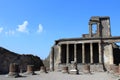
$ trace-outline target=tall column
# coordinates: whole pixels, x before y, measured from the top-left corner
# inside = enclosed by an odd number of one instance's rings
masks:
[[[75,43],[74,46],[74,61],[77,62],[77,55],[76,51],[77,47],[76,49],[77,45]]]
[[[86,44],[82,43],[82,63],[85,63],[85,45]]]
[[[113,64],[113,48],[111,43],[109,46],[109,60],[110,60],[109,64]]]
[[[59,44],[59,63],[61,63],[61,56],[62,58],[61,51],[61,44]]]
[[[67,46],[66,50],[67,48],[66,52],[67,56],[66,54],[67,59],[66,57],[67,60],[66,61],[67,65],[69,62],[69,44],[67,44],[66,48]]]
[[[91,42],[90,45],[90,63],[93,63],[93,46]]]
[[[99,44],[99,63],[102,63],[102,45],[100,41]]]
[[[54,47],[51,48],[50,59],[50,70],[53,71],[54,71]]]

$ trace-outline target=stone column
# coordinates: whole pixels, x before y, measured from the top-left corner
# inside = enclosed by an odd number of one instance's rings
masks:
[[[68,65],[69,61],[69,44],[67,44],[66,48],[67,46],[66,50],[67,48],[66,53],[66,58],[67,56],[66,60],[67,58],[66,62]]]
[[[34,75],[35,74],[34,71],[34,65],[27,65],[27,74],[31,74]]]
[[[40,73],[47,73],[46,67],[45,66],[41,66],[40,69]]]
[[[17,77],[19,77],[19,65],[15,63],[11,63],[9,67],[9,72],[8,76]]]
[[[74,44],[74,60],[77,64],[77,54],[76,49],[77,51],[77,46],[78,45]]]
[[[54,71],[54,47],[51,48],[50,59],[50,71]]]
[[[93,63],[93,46],[91,42],[90,45],[90,62]]]
[[[82,47],[82,63],[85,63],[85,44],[83,42]]]
[[[62,58],[61,51],[61,44],[57,45],[59,46],[59,57],[58,55],[59,59],[59,63],[61,63],[61,56]]]
[[[109,46],[109,55],[110,53],[109,57],[110,63],[109,61],[110,65],[113,64],[113,48],[111,43]]]
[[[99,44],[99,63],[102,63],[102,45],[100,41]]]

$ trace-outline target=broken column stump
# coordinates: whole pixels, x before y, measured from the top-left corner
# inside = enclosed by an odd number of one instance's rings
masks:
[[[119,66],[115,65],[113,69],[114,74],[118,74]]]
[[[86,74],[91,73],[90,70],[90,65],[89,64],[85,64],[83,67],[83,72]]]
[[[8,77],[19,77],[20,76],[19,73],[19,65],[16,63],[11,63],[9,67],[9,70]]]
[[[115,64],[111,64],[110,66],[109,64],[109,73],[112,73],[113,75],[114,71],[114,68]]]
[[[26,74],[31,75],[35,75],[34,70],[34,65],[27,65],[27,70]]]
[[[77,68],[77,63],[73,61],[71,61],[71,68],[73,69],[70,70],[70,74],[79,74],[79,70]]]
[[[62,69],[62,73],[69,73],[68,68],[68,66],[64,66]]]
[[[45,66],[41,66],[40,69],[40,73],[47,73],[46,67]]]

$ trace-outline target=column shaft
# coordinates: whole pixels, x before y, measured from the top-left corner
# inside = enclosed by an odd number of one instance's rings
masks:
[[[100,41],[99,44],[99,63],[102,63],[102,46]]]
[[[61,56],[62,58],[61,51],[61,47],[62,47],[60,43],[59,48],[59,63],[61,63]]]
[[[77,62],[77,55],[76,50],[77,46],[78,45],[74,44],[74,61]]]
[[[66,57],[67,60],[66,61],[67,65],[69,62],[69,44],[67,44],[66,48],[67,46],[66,50],[67,48],[66,52],[67,56],[66,54],[67,59]]]
[[[50,70],[53,71],[54,71],[54,47],[51,48],[50,61]]]
[[[110,44],[109,49],[109,58],[110,60],[109,64],[113,64],[113,49],[112,44]]]
[[[93,46],[91,42],[90,45],[90,63],[93,63]]]
[[[85,46],[83,42],[82,47],[82,63],[85,63]]]

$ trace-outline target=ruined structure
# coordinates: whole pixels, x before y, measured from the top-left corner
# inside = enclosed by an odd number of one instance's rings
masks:
[[[2,47],[0,47],[0,74],[5,74],[9,73],[9,65],[12,63],[17,63],[19,65],[20,71],[21,72],[25,72],[27,69],[27,65],[34,65],[35,69],[35,70],[39,70],[41,65],[42,67],[43,65],[43,63],[41,59],[40,58],[40,57],[32,55],[33,54],[21,54],[23,55],[15,53],[8,50]]]
[[[83,66],[87,64],[91,65],[90,66],[90,71],[104,71],[109,70],[109,66],[114,64],[118,65],[120,62],[120,51],[119,47],[116,43],[116,42],[120,42],[120,36],[116,36],[112,37],[111,35],[110,22],[110,17],[106,16],[104,17],[94,16],[90,18],[89,23],[89,34],[82,34],[84,35],[80,38],[74,38],[62,39],[56,40],[54,45],[52,46],[50,56],[50,70],[52,71],[56,70],[60,70],[63,68],[61,67],[68,66],[70,70],[71,68],[70,66],[72,61],[76,62],[77,64],[78,70],[81,71],[83,70]],[[94,30],[95,29],[97,30]]]

